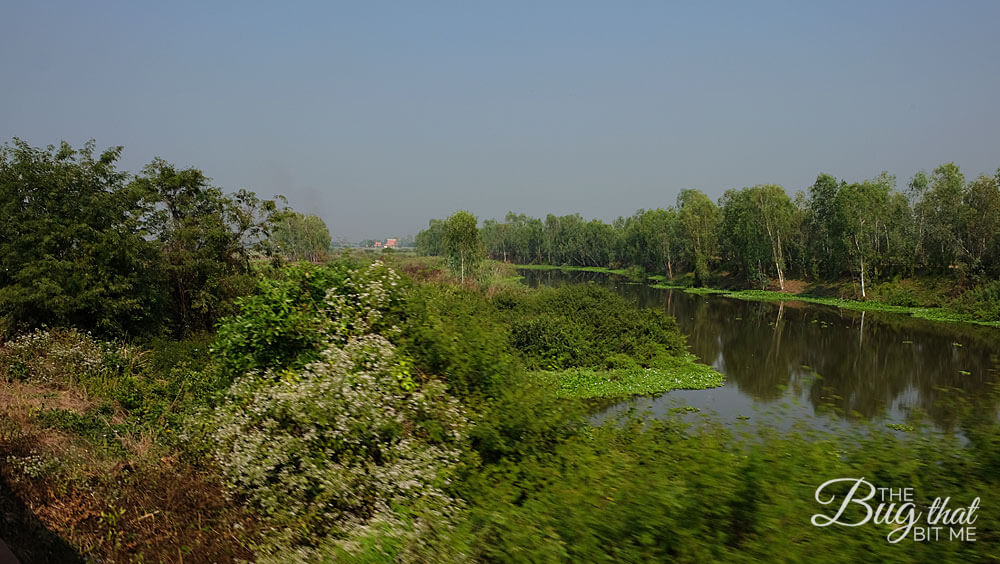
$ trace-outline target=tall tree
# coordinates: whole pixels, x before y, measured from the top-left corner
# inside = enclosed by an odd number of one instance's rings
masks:
[[[508,223],[502,223],[495,220],[485,220],[481,229],[481,234],[489,256],[494,259],[508,262],[512,244],[511,238],[512,226]]]
[[[744,278],[748,284],[764,286],[767,280],[766,269],[769,253],[769,244],[762,230],[761,225],[757,218],[758,213],[751,190],[746,188],[739,190],[728,190],[721,199],[722,219],[720,227],[722,250],[733,272],[742,272]]]
[[[683,228],[688,249],[693,258],[696,284],[703,285],[707,283],[709,275],[709,263],[717,247],[718,235],[717,230],[721,220],[721,213],[717,206],[704,194],[698,190],[683,189],[678,196],[677,206],[679,210],[678,219]]]
[[[1000,235],[1000,189],[998,189],[998,179],[982,175],[969,184],[963,196],[963,205],[960,229],[960,246],[972,270],[978,274],[987,271],[987,261],[995,249]]]
[[[771,258],[776,270],[779,281],[779,287],[784,290],[785,274],[785,254],[783,241],[787,242],[791,231],[795,208],[787,194],[781,186],[775,185],[765,185],[751,188],[751,194],[757,219],[765,231],[771,250]]]
[[[880,233],[885,220],[887,206],[891,189],[890,177],[883,175],[877,179],[843,186],[837,193],[837,205],[840,216],[840,223],[843,227],[843,235],[859,274],[862,298],[866,297],[866,287],[869,281],[867,276],[880,249]]]
[[[211,186],[202,171],[192,168],[181,170],[161,159],[154,159],[130,185],[142,196],[145,209],[145,225],[160,244],[164,259],[164,273],[168,281],[173,328],[178,333],[209,328],[224,314],[234,298],[253,289],[253,279],[249,276],[251,252],[264,250],[277,207],[274,201],[258,199],[254,193],[243,190],[231,195],[224,194],[221,189]]]
[[[156,245],[145,237],[136,211],[139,197],[125,185],[128,175],[116,168],[123,148],[116,146],[96,155],[93,140],[78,150],[63,142],[59,147],[35,148],[17,138],[0,148],[0,319],[4,333],[40,325],[69,325],[114,336],[156,329],[160,317],[159,280]]]
[[[303,260],[314,261],[323,260],[329,252],[331,244],[331,237],[325,222],[317,216],[303,214],[289,210],[285,210],[275,215],[271,240],[276,252],[290,260]]]
[[[940,273],[956,266],[956,261],[960,258],[961,248],[958,230],[963,214],[964,177],[955,163],[947,163],[936,168],[929,177],[927,186],[920,201],[915,207],[918,216],[926,219],[926,231],[927,251],[930,264],[938,268]]]
[[[832,176],[826,173],[818,175],[814,183],[809,189],[808,209],[806,224],[808,252],[812,258],[812,269],[814,277],[823,277],[830,278],[839,276],[844,265],[845,250],[840,237],[841,226],[837,224],[839,218],[836,201],[837,193],[844,183],[839,182]]]
[[[747,276],[747,281],[753,283],[766,281],[765,272],[770,268],[764,268],[765,263],[773,266],[780,288],[784,289],[786,263],[785,256],[797,210],[785,191],[778,185],[762,185],[737,191],[733,190],[727,191],[722,200],[723,216],[721,232],[725,246]]]
[[[444,243],[448,258],[454,269],[460,273],[461,282],[464,283],[466,272],[474,267],[484,256],[484,248],[477,225],[477,220],[472,214],[463,210],[456,212],[444,222]]]
[[[415,242],[418,252],[430,256],[442,256],[446,253],[444,240],[445,224],[442,220],[436,219],[431,219],[427,229],[418,232],[415,238]]]

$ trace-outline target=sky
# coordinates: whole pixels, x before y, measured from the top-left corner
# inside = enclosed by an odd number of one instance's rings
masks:
[[[18,137],[38,146],[95,140],[99,148],[124,145],[121,168],[136,172],[157,156],[182,167],[198,167],[227,191],[248,188],[262,196],[285,195],[294,209],[322,217],[334,236],[353,240],[410,235],[461,208],[483,219],[503,217],[508,210],[536,216],[575,213],[608,221],[638,209],[671,206],[682,188],[698,188],[714,199],[730,188],[777,183],[792,193],[808,187],[822,171],[855,182],[889,171],[902,188],[914,173],[954,161],[969,178],[1000,168],[1000,41],[996,34],[1000,2],[836,1],[827,2],[453,1],[370,2],[7,2],[0,24],[0,143]]]

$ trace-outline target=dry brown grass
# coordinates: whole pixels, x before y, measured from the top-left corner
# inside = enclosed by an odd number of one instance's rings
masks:
[[[222,484],[212,468],[198,468],[183,462],[156,442],[155,431],[127,432],[118,438],[126,454],[98,450],[84,438],[69,432],[40,426],[34,416],[51,408],[89,414],[99,405],[77,387],[64,384],[0,381],[0,530],[0,534],[23,564],[34,562],[69,562],[92,558],[105,562],[223,562],[253,558],[249,545],[257,530],[256,521],[224,495]],[[20,461],[37,457],[45,461],[43,472],[28,472]],[[110,423],[122,423],[126,414],[118,408],[106,417]]]
[[[198,469],[170,455],[147,461],[110,459],[77,450],[70,437],[46,429],[39,434],[32,431],[12,441],[0,441],[0,460],[40,454],[60,459],[60,471],[34,477],[21,474],[11,465],[4,465],[0,472],[4,494],[0,499],[0,532],[22,562],[70,561],[66,551],[107,562],[129,562],[139,559],[152,562],[223,562],[253,558],[249,545],[256,534],[257,523],[236,504],[226,498],[220,481],[211,469]]]
[[[38,384],[13,380],[8,382],[0,381],[0,413],[11,416],[37,409],[57,408],[75,411],[83,413],[95,407],[98,403],[91,399],[83,388],[78,386],[66,387],[44,384]]]

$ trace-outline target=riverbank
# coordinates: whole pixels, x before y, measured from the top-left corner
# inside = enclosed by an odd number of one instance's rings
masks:
[[[760,290],[730,290],[710,288],[692,288],[661,282],[650,286],[654,288],[679,289],[689,293],[702,294],[715,294],[730,298],[759,301],[796,301],[830,306],[858,311],[879,312],[904,314],[923,319],[934,321],[965,323],[1000,328],[1000,321],[983,321],[970,315],[943,308],[914,307],[893,305],[874,300],[861,301],[839,298],[815,296],[804,293],[794,293]]]
[[[713,294],[735,299],[759,301],[797,301],[825,305],[857,311],[896,313],[933,321],[974,324],[989,327],[1000,328],[1000,321],[986,320],[945,307],[928,307],[895,305],[876,300],[854,300],[837,297],[813,295],[808,290],[800,293],[763,290],[741,290],[707,287],[695,287],[675,282],[671,282],[663,275],[642,276],[647,281],[655,281],[650,287],[664,289],[675,289],[694,294]],[[516,267],[532,270],[554,270],[595,272],[621,275],[636,280],[633,269],[614,269],[603,267],[584,267],[541,265],[516,265]]]

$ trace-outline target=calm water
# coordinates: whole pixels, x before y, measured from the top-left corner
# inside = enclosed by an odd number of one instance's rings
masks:
[[[656,308],[676,318],[692,352],[727,376],[726,385],[710,390],[674,391],[658,397],[632,399],[607,409],[606,415],[634,407],[660,415],[676,407],[691,406],[728,420],[749,419],[784,428],[798,421],[821,427],[844,427],[860,423],[923,422],[943,431],[954,431],[957,423],[956,400],[963,397],[976,408],[996,417],[998,400],[991,392],[993,383],[1000,379],[1000,329],[922,320],[903,315],[853,311],[799,302],[757,302],[691,294],[630,283],[620,277],[598,273],[524,270],[525,282],[531,286],[587,282],[604,285],[644,307]]]

